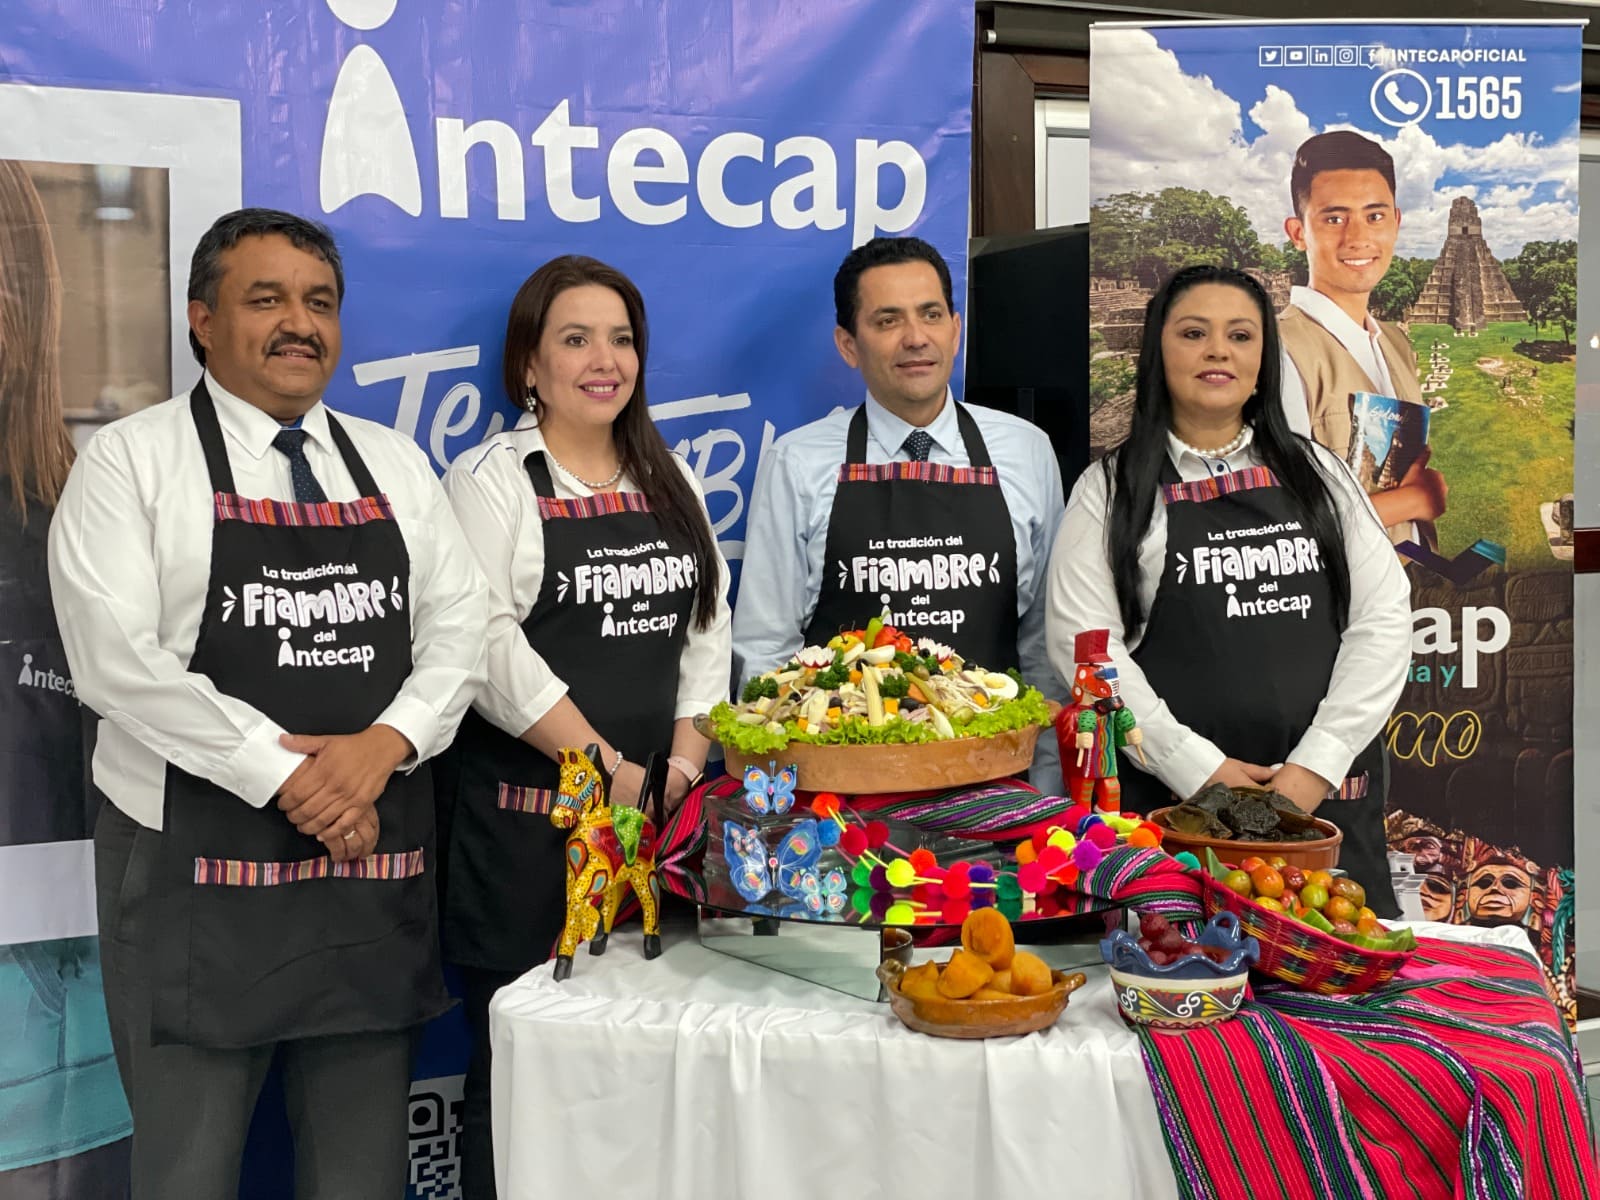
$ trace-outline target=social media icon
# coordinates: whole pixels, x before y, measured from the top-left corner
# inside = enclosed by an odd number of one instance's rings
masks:
[[[1273,67],[1281,65],[1283,48],[1279,46],[1260,46],[1258,52],[1258,65],[1262,67]]]
[[[1374,82],[1370,98],[1372,111],[1379,120],[1395,128],[1415,124],[1426,116],[1431,106],[1432,94],[1429,83],[1417,72],[1404,68],[1398,68],[1387,72]]]
[[[1383,47],[1376,44],[1368,44],[1360,47],[1362,65],[1369,68],[1374,68],[1380,65]]]
[[[1333,48],[1329,46],[1312,46],[1310,50],[1310,65],[1321,66],[1333,65]]]
[[[1308,46],[1285,46],[1284,51],[1285,66],[1306,66],[1308,61]]]
[[[1351,45],[1341,45],[1334,47],[1335,65],[1345,67],[1357,65],[1359,57],[1358,47]]]

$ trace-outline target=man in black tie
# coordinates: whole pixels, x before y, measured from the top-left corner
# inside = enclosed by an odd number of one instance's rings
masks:
[[[133,1115],[133,1199],[233,1195],[245,1136],[268,1063],[281,1055],[300,1196],[401,1196],[405,1184],[410,1049],[415,1028],[447,1007],[437,953],[432,796],[425,760],[448,744],[483,671],[485,611],[479,577],[430,464],[411,441],[384,426],[329,412],[322,397],[338,362],[344,281],[338,251],[326,229],[286,213],[251,208],[220,217],[195,250],[189,284],[190,343],[205,372],[190,392],[106,427],[73,466],[49,533],[53,600],[80,699],[101,716],[93,780],[106,797],[94,835],[105,999],[119,1068]]]
[[[1063,695],[1044,652],[1044,584],[1050,549],[1064,508],[1057,457],[1042,430],[1007,413],[957,404],[948,387],[961,340],[949,269],[936,249],[918,238],[877,238],[849,253],[834,278],[835,346],[846,363],[859,372],[868,392],[864,403],[834,412],[779,439],[762,458],[751,499],[733,637],[736,683],[786,662],[803,646],[823,644],[843,629],[859,628],[887,608],[892,624],[913,637],[952,648],[969,661],[995,671],[1016,667],[1049,698]],[[1063,787],[1054,752],[1042,738],[1032,782],[1055,793]]]

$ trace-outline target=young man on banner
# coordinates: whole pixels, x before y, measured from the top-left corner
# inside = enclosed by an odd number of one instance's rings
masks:
[[[1370,315],[1369,296],[1391,266],[1400,223],[1393,158],[1381,145],[1353,131],[1341,130],[1312,136],[1297,149],[1290,184],[1293,212],[1283,227],[1294,246],[1307,255],[1309,285],[1293,287],[1289,306],[1279,316],[1284,357],[1283,398],[1290,427],[1334,451],[1361,476],[1359,454],[1350,453],[1357,433],[1351,398],[1366,395],[1355,408],[1363,412],[1404,413],[1409,405],[1426,407],[1418,379],[1415,353],[1405,332]],[[1441,474],[1427,465],[1430,451],[1424,446],[1409,462],[1396,485],[1376,491],[1366,482],[1378,515],[1398,541],[1418,535],[1413,523],[1431,523],[1444,512],[1447,488]]]
[[[1064,505],[1057,457],[1042,430],[1009,414],[955,403],[948,388],[962,332],[947,264],[929,243],[910,238],[875,238],[848,254],[834,279],[836,349],[867,385],[865,401],[785,434],[763,458],[752,492],[740,588],[732,626],[735,679],[742,680],[782,664],[805,645],[824,644],[841,630],[859,628],[888,608],[891,623],[912,637],[948,645],[968,661],[996,671],[1015,667],[1049,698],[1064,694],[1045,656],[1043,597],[1048,556]],[[1040,740],[1032,781],[1046,792],[1060,793],[1062,779],[1048,738]],[[966,565],[982,555],[983,571],[949,571],[949,559],[959,554]]]
[[[133,1198],[233,1195],[247,1128],[266,1069],[279,1052],[296,1151],[297,1195],[400,1197],[406,1185],[409,1071],[413,1030],[448,1007],[438,959],[432,788],[422,763],[449,742],[483,670],[485,614],[480,578],[430,464],[410,439],[374,423],[331,414],[322,396],[338,361],[344,280],[338,251],[325,228],[286,213],[251,208],[220,217],[195,249],[188,288],[191,343],[204,371],[191,391],[101,430],[73,466],[50,531],[49,560],[54,599],[79,696],[102,717],[92,776],[106,798],[94,835],[106,1002],[117,1059],[133,1115]]]

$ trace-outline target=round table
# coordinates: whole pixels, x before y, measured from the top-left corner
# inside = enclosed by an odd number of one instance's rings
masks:
[[[637,927],[618,931],[602,958],[579,952],[571,979],[556,984],[547,963],[498,993],[492,1003],[494,1156],[501,1200],[541,1197],[665,1197],[782,1200],[978,1197],[1019,1198],[1040,1194],[1155,1199],[1177,1195],[1137,1038],[1120,1020],[1104,968],[1094,968],[1054,1028],[1026,1037],[967,1042],[926,1037],[902,1027],[886,1006],[841,994],[705,949],[683,930],[668,929],[664,956],[646,963]],[[1522,930],[1414,924],[1418,934],[1510,946],[1533,953]]]

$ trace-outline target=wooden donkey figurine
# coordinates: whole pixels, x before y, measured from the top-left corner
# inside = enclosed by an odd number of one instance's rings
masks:
[[[631,885],[643,914],[645,958],[653,959],[661,953],[659,929],[659,886],[655,871],[657,827],[641,809],[607,804],[607,781],[598,766],[599,748],[592,744],[582,751],[566,747],[558,752],[560,778],[558,798],[549,815],[555,827],[571,830],[566,841],[566,919],[558,948],[554,977],[558,982],[570,977],[574,952],[581,941],[589,940],[591,956],[603,953],[625,888]],[[641,804],[654,797],[659,820],[665,791],[666,763],[660,756],[652,755],[645,765],[646,782]]]

